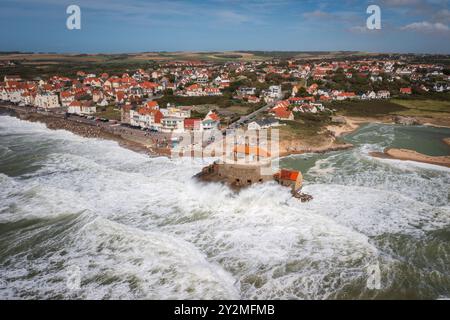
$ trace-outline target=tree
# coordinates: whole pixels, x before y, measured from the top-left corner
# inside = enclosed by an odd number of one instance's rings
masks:
[[[297,95],[296,93],[296,97],[303,97],[308,95],[308,93],[304,87],[300,87],[298,90]]]
[[[168,96],[173,96],[173,89],[166,89],[163,91],[163,95]]]

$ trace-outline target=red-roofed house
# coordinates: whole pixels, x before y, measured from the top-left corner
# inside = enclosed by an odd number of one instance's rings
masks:
[[[403,94],[411,95],[412,93],[412,88],[408,87],[409,88],[400,88],[400,93]]]
[[[75,100],[75,96],[73,92],[69,91],[61,91],[60,94],[60,98],[62,106],[68,107],[72,101],[73,102]]]
[[[261,101],[259,97],[253,96],[248,96],[247,99],[248,102],[251,103],[259,103]]]
[[[202,92],[203,90],[201,86],[197,84],[195,84],[188,86],[186,89],[186,95],[189,96],[198,96],[202,95]]]
[[[220,121],[220,117],[213,111],[209,111],[207,115],[206,115],[204,120]]]
[[[307,92],[310,94],[315,94],[318,88],[318,85],[316,83],[312,84],[312,85],[308,87]]]
[[[122,91],[118,91],[115,96],[116,100],[117,101],[115,102],[120,104],[125,102],[125,93]]]
[[[282,168],[279,172],[274,175],[275,180],[279,183],[284,186],[291,187],[293,193],[297,193],[301,188],[303,179],[302,175],[299,171],[295,171],[283,169]]]
[[[158,90],[158,84],[153,82],[145,81],[144,82],[139,84],[139,86],[143,89],[145,94],[152,94]]]
[[[204,130],[218,129],[220,124],[220,118],[215,112],[211,111],[209,111],[207,115],[205,117],[202,122],[202,126]]]
[[[93,105],[91,101],[72,101],[69,106],[68,109],[68,113],[74,114],[85,115],[90,115],[96,113],[96,109],[95,105]]]
[[[294,116],[293,112],[287,109],[282,108],[278,108],[274,110],[273,109],[273,114],[276,119],[283,120],[287,120],[291,121],[294,120]]]
[[[134,126],[138,126],[142,128],[146,128],[158,130],[161,126],[161,122],[163,118],[163,115],[160,110],[145,107],[141,107],[136,110],[130,109],[130,124]]]
[[[340,101],[350,99],[355,99],[357,97],[355,93],[353,92],[344,92],[337,94],[336,99],[336,100]]]
[[[199,131],[203,129],[202,125],[202,121],[201,119],[191,118],[186,118],[188,119],[184,119],[184,129],[186,130],[195,131]]]
[[[100,87],[102,86],[102,82],[97,78],[85,78],[83,82],[84,85],[88,85],[94,87]]]
[[[290,102],[288,100],[284,100],[279,102],[272,108],[272,111],[275,111],[277,109],[286,109],[290,106]]]
[[[222,95],[222,93],[219,88],[209,87],[207,88],[205,88],[203,92],[204,92],[204,95],[209,96],[218,96]]]
[[[145,107],[153,110],[159,110],[159,106],[157,102],[155,101],[148,101],[145,105]]]

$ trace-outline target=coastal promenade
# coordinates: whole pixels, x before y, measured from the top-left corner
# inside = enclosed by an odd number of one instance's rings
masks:
[[[10,103],[0,103],[0,108],[21,119],[36,122],[45,123],[49,129],[60,129],[67,130],[85,137],[94,138],[99,138],[117,141],[120,145],[139,152],[144,152],[150,155],[170,155],[169,141],[171,137],[170,133],[159,133],[146,131],[121,125],[120,122],[104,122],[75,115],[66,116],[65,112],[54,111],[56,112],[42,110],[32,107],[17,106]]]

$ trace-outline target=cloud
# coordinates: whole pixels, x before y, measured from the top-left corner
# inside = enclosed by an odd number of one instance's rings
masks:
[[[450,32],[450,28],[446,25],[442,23],[438,22],[437,23],[433,23],[426,21],[422,21],[424,22],[417,22],[406,25],[402,27],[401,26],[401,30],[412,31],[428,33],[445,33]]]
[[[450,10],[446,9],[445,9],[438,11],[433,17],[433,18],[435,21],[443,23],[450,22]]]
[[[423,3],[425,1],[417,0],[383,0],[381,3],[387,6],[397,7],[408,6],[418,5]]]
[[[363,26],[355,26],[351,27],[347,30],[353,33],[368,33],[373,30],[369,30],[367,27]]]
[[[240,24],[248,22],[252,20],[250,17],[230,10],[223,10],[216,12],[216,14],[222,22],[238,24]]]
[[[334,15],[330,13],[319,10],[315,10],[315,11],[305,13],[302,15],[306,18],[324,19],[328,19],[334,17]]]
[[[316,11],[306,12],[302,14],[303,18],[307,20],[314,20],[332,22],[341,22],[354,24],[360,22],[362,18],[360,13],[351,11],[342,11],[328,12],[321,10],[314,10]]]

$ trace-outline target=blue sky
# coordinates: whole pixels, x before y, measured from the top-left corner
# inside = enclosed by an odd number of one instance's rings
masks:
[[[450,0],[382,0],[376,1],[356,0],[212,0],[45,0],[0,0],[0,52],[13,50],[43,52],[104,53],[158,51],[281,50],[311,51],[342,50],[358,50],[376,52],[450,53]],[[367,16],[366,10],[369,4],[380,5],[382,16],[382,29],[371,31],[365,28]],[[66,25],[66,7],[72,3],[81,7],[81,30],[67,30]]]

